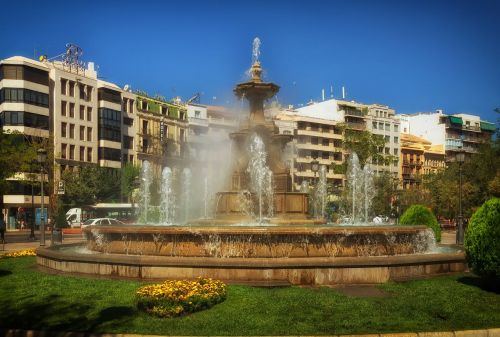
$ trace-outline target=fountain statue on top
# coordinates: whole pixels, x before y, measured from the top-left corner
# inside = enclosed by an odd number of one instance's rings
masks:
[[[196,223],[225,224],[248,222],[286,224],[325,223],[323,218],[312,219],[309,215],[308,193],[302,192],[292,192],[292,187],[289,170],[284,163],[282,156],[285,145],[292,140],[292,136],[279,134],[278,129],[272,120],[266,120],[264,113],[264,102],[276,95],[279,90],[279,85],[262,81],[262,67],[259,59],[260,53],[260,40],[256,37],[253,42],[252,65],[250,69],[250,80],[235,86],[234,93],[240,99],[246,99],[249,103],[249,116],[241,122],[239,130],[229,135],[234,143],[233,149],[235,153],[232,174],[226,191],[218,192],[214,219],[201,219]]]

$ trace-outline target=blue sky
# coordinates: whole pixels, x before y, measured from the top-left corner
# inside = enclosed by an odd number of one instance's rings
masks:
[[[33,57],[35,50],[51,57],[63,53],[66,42],[72,42],[84,48],[84,61],[94,61],[99,67],[99,75],[110,81],[154,94],[159,93],[168,98],[179,95],[185,100],[197,92],[202,92],[202,103],[224,104],[234,101],[232,90],[235,83],[242,81],[251,61],[251,42],[256,35],[262,39],[261,58],[267,77],[282,87],[277,99],[283,104],[297,104],[321,99],[321,89],[325,88],[328,97],[332,85],[335,98],[340,96],[342,84],[346,87],[347,98],[367,103],[383,103],[395,108],[399,114],[443,109],[448,113],[468,112],[494,122],[500,115],[492,110],[500,105],[500,1],[267,1],[133,1],[96,1],[22,1],[10,1],[2,3],[0,58],[18,55]]]

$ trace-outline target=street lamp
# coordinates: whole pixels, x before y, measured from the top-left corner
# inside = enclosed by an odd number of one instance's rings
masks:
[[[465,159],[465,154],[461,149],[456,155],[456,161],[458,162],[459,166],[459,207],[458,224],[458,228],[456,234],[456,244],[461,245],[463,244],[464,240],[464,228],[462,210],[462,164],[464,163]]]
[[[37,152],[37,161],[40,165],[41,189],[41,205],[40,228],[40,246],[45,246],[45,225],[44,220],[45,222],[44,215],[44,165],[46,161],[47,157],[47,152],[46,150],[41,148]]]

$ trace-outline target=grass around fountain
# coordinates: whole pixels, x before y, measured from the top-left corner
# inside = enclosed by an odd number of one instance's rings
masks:
[[[500,327],[500,293],[484,285],[480,279],[471,274],[465,274],[399,283],[390,283],[376,287],[387,295],[383,297],[357,297],[345,295],[334,288],[291,287],[287,288],[256,288],[245,286],[227,286],[227,300],[207,310],[176,318],[155,318],[137,309],[134,296],[137,289],[145,284],[137,281],[121,280],[110,280],[47,274],[37,271],[34,257],[0,258],[0,327],[60,331],[81,331],[167,335],[311,335],[337,334],[472,329]]]

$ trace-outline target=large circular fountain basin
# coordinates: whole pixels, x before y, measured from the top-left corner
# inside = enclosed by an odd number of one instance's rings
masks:
[[[387,281],[417,278],[466,270],[465,257],[462,251],[437,252],[430,250],[434,248],[433,237],[427,228],[422,226],[410,227],[385,226],[381,227],[291,227],[193,227],[128,226],[124,227],[97,227],[85,229],[84,232],[88,239],[87,246],[79,244],[62,245],[37,249],[37,262],[40,266],[61,272],[144,279],[177,279],[203,277],[217,278],[226,282],[264,285],[302,284],[313,285],[362,284],[382,283]]]
[[[322,226],[241,226],[221,227],[199,226],[93,226],[83,230],[87,240],[87,248],[93,251],[121,254],[190,257],[243,258],[338,257],[383,256],[422,253],[428,251],[434,243],[432,231],[424,226],[407,227],[401,226],[334,227]]]

